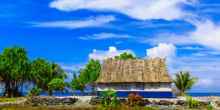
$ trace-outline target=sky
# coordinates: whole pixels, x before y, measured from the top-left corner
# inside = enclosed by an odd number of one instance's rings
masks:
[[[159,57],[167,59],[167,64],[170,75],[174,76],[179,70],[190,71],[192,75],[199,78],[198,82],[191,91],[196,92],[220,92],[220,4],[220,0],[169,0],[169,2],[166,0],[2,0],[0,4],[0,51],[7,47],[18,46],[26,48],[31,59],[41,57],[60,64],[66,70],[75,70],[85,65],[89,59],[96,59],[102,61],[107,58],[116,56],[124,52],[128,52],[133,54],[139,58],[152,58]]]

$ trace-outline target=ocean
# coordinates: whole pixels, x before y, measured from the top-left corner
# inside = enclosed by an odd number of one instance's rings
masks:
[[[220,92],[204,92],[202,93],[192,92],[187,94],[194,97],[210,96],[220,96]]]

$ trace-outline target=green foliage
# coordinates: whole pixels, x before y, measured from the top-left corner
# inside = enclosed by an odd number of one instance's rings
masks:
[[[211,102],[207,105],[207,110],[214,110],[214,108]]]
[[[197,100],[192,98],[191,96],[187,96],[186,99],[187,106],[190,108],[198,108],[200,104],[199,105],[199,101],[197,101]]]
[[[119,101],[117,100],[116,91],[115,91],[111,89],[104,91],[101,93],[101,98],[102,100],[101,101],[102,107],[107,108],[115,108],[119,105]]]
[[[157,107],[145,107],[144,110],[161,110]]]
[[[5,102],[16,102],[18,100],[15,98],[0,98],[0,103]],[[0,110],[1,110],[1,109],[0,108]]]
[[[123,60],[132,59],[136,59],[136,57],[132,54],[125,52],[121,54],[120,55],[115,57],[116,60]]]
[[[24,48],[17,47],[13,47],[11,48],[6,48],[4,49],[2,54],[0,54],[0,74],[1,80],[5,85],[5,91],[4,95],[10,97],[18,96],[20,95],[18,89],[22,84],[30,78],[29,69],[29,62],[26,51]]]
[[[95,60],[91,59],[84,69],[80,72],[80,77],[79,75],[80,79],[81,79],[83,80],[85,84],[92,83],[97,80],[98,77],[100,73],[101,69],[101,65],[98,60]]]
[[[98,60],[95,60],[91,59],[87,65],[86,64],[85,68],[80,71],[80,75],[78,77],[75,75],[74,74],[74,78],[71,83],[73,89],[75,90],[79,90],[83,91],[86,85],[89,84],[93,86],[94,86],[93,84],[97,79],[99,76],[101,69],[101,65]]]
[[[183,71],[179,72],[177,75],[176,73],[176,77],[173,81],[175,85],[180,92],[179,96],[180,94],[181,96],[185,95],[186,91],[192,88],[193,85],[197,82],[197,78],[191,76],[189,72],[184,72]]]
[[[48,91],[49,95],[52,95],[52,91],[49,89],[48,85],[53,79],[58,78],[64,79],[66,77],[66,73],[61,68],[59,65],[52,63],[49,62],[43,59],[38,59],[34,60],[31,64],[31,72],[33,79],[33,80],[37,87],[42,89],[46,91]]]
[[[84,85],[83,81],[81,81],[79,77],[78,77],[74,74],[73,80],[71,82],[71,86],[73,90],[79,90],[83,92],[83,91],[85,87],[85,83]]]
[[[28,96],[39,96],[42,91],[43,90],[37,87],[33,87],[35,88],[32,88],[28,94]]]
[[[54,90],[63,90],[65,88],[65,84],[64,79],[59,78],[55,78],[51,80],[48,85],[49,90],[53,91]]]

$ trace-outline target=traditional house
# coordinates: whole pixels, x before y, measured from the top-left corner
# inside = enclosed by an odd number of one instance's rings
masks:
[[[96,88],[99,94],[102,91],[109,89],[113,89],[117,91],[117,95],[120,97],[127,97],[129,93],[133,93],[134,92],[146,98],[169,98],[173,97],[171,86],[172,81],[171,78],[168,73],[166,66],[165,59],[155,58],[153,59],[148,59],[142,60],[138,59],[132,60],[119,60],[109,59],[105,60],[102,66],[101,73],[97,81],[97,85]]]

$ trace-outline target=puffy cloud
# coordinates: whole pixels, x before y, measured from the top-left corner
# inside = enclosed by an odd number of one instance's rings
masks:
[[[190,34],[189,36],[196,42],[199,44],[212,48],[219,50],[220,50],[220,25],[218,25],[212,22],[212,21],[207,20],[203,22],[199,22],[195,23],[196,27],[197,27],[195,31],[191,33]]]
[[[132,38],[132,36],[128,35],[121,34],[107,33],[100,33],[98,34],[94,34],[90,36],[79,37],[81,38],[79,39],[86,40],[97,40],[112,39],[125,39]]]
[[[54,0],[54,1],[50,3],[50,7],[58,9],[64,11],[73,11],[81,9],[86,9],[100,11],[110,11],[119,12],[129,16],[133,18],[142,20],[153,19],[163,19],[170,20],[177,19],[181,19],[190,14],[186,12],[180,7],[183,5],[190,5],[194,4],[196,0],[169,0],[169,3],[165,0]]]
[[[125,52],[127,52],[133,54],[133,52],[132,51],[128,49],[124,50],[119,50],[115,47],[114,46],[110,46],[108,50],[107,51],[99,50],[94,49],[93,52],[89,54],[89,58],[92,59],[98,60],[102,61],[108,58],[112,58],[121,54]]]
[[[58,28],[63,28],[74,29],[79,28],[94,27],[99,27],[107,24],[113,21],[115,21],[115,17],[113,16],[97,16],[95,17],[91,17],[87,19],[82,20],[78,20],[62,21],[51,21],[45,22],[33,23],[33,26],[36,27],[43,27]]]
[[[188,32],[183,35],[178,35],[171,33],[167,33],[159,34],[155,37],[151,38],[148,38],[140,39],[139,42],[144,43],[149,43],[153,45],[160,43],[169,43],[177,45],[199,45],[217,50],[219,51],[220,49],[220,25],[209,20],[204,20],[206,21],[189,21],[195,26],[195,30]]]
[[[162,58],[170,58],[175,56],[176,54],[176,47],[172,44],[161,43],[157,46],[146,50],[147,54],[147,57],[153,58],[157,57]]]

